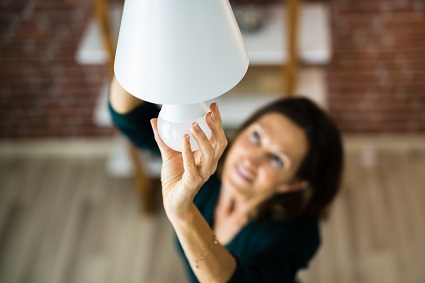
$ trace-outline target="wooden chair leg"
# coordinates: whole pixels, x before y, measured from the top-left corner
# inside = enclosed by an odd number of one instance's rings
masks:
[[[135,188],[136,195],[139,201],[140,207],[142,212],[149,214],[153,214],[156,209],[156,197],[153,184],[147,176],[145,172],[146,172],[140,157],[138,153],[138,149],[131,143],[127,143],[127,147],[130,154],[133,167],[134,188]]]
[[[287,20],[288,27],[286,32],[287,34],[287,39],[288,59],[284,73],[284,80],[285,84],[283,90],[284,88],[284,95],[288,97],[293,97],[295,94],[296,85],[297,81],[298,61],[298,55],[297,51],[298,47],[298,26],[299,12],[300,0],[286,0],[287,6],[287,14],[288,22]]]
[[[134,186],[141,210],[146,213],[153,213],[155,209],[155,196],[152,184],[146,174],[142,163],[139,156],[138,151],[133,144],[127,143],[127,149],[131,158],[133,170]],[[108,52],[109,57],[108,70],[111,78],[114,74],[113,67],[115,52],[115,43],[111,27],[109,9],[107,0],[93,0],[94,9],[95,9],[105,45]]]
[[[113,65],[115,54],[115,46],[116,44],[112,32],[109,9],[108,0],[92,0],[95,11],[98,21],[105,47],[108,53],[109,60],[108,67],[108,71],[111,77],[114,75]]]

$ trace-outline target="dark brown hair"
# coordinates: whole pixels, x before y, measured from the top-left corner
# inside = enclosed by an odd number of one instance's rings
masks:
[[[339,190],[343,167],[343,149],[341,137],[338,129],[329,116],[308,98],[288,98],[278,100],[260,109],[256,112],[236,131],[235,136],[236,136],[263,116],[270,113],[278,113],[283,115],[288,118],[304,130],[307,140],[308,146],[308,150],[295,175],[295,179],[308,181],[310,186],[304,190],[295,192],[281,194],[277,194],[261,204],[258,208],[252,215],[253,220],[259,220],[270,217],[280,219],[291,219],[305,216],[321,218],[326,217],[329,206]],[[227,153],[227,149],[222,160],[223,161]],[[228,148],[232,146],[231,142]]]

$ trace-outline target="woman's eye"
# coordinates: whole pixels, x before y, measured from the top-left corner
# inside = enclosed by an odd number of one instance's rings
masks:
[[[279,156],[273,155],[271,157],[271,162],[272,166],[280,168],[283,167],[284,163],[282,159]]]
[[[254,131],[250,136],[250,142],[254,144],[259,144],[260,142],[260,136],[258,132],[256,131]]]

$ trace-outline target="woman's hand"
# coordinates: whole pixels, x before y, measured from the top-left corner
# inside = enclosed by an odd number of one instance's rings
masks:
[[[162,140],[159,135],[157,127],[157,119],[152,119],[151,122],[156,141],[160,149],[163,163],[162,162],[161,178],[164,207],[168,216],[179,216],[184,214],[192,203],[194,198],[200,188],[216,170],[218,162],[227,145],[227,141],[222,126],[221,117],[216,103],[213,103],[210,107],[211,112],[207,112],[206,121],[212,133],[211,138],[208,139],[200,127],[194,123],[191,128],[191,132],[199,146],[199,150],[192,152],[190,146],[189,135],[182,136],[182,146],[183,150],[181,153],[173,150],[166,145]]]

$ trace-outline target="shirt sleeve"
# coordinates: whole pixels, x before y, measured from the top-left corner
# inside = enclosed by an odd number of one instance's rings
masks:
[[[156,143],[151,125],[150,120],[158,116],[160,109],[154,104],[146,102],[125,114],[117,113],[112,107],[108,99],[108,107],[113,123],[118,130],[120,132],[138,148],[148,150],[158,155],[160,155],[159,149]]]

